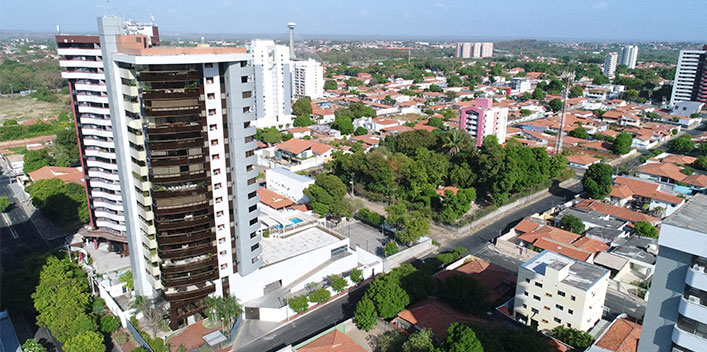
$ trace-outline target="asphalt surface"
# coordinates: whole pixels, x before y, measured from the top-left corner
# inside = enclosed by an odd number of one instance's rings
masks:
[[[0,196],[7,196],[12,204],[5,213],[0,213],[0,263],[5,271],[14,269],[23,255],[29,250],[43,251],[47,249],[48,245],[42,237],[24,209],[19,205],[21,201],[11,187],[18,187],[15,180],[7,176],[3,169],[0,173]]]

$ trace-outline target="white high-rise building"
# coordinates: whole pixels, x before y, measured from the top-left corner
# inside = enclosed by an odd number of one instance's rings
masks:
[[[618,59],[618,55],[617,53],[612,51],[612,52],[608,53],[605,59],[604,67],[603,69],[603,73],[605,76],[612,77],[614,76],[617,65]]]
[[[290,127],[292,123],[291,107],[292,89],[292,73],[289,46],[277,45],[271,40],[252,40],[250,50],[253,55],[253,63],[255,75],[255,124],[257,128],[273,127],[284,128]]]
[[[670,104],[672,106],[679,102],[686,101],[693,101],[707,103],[707,45],[703,45],[703,50],[681,50],[676,70],[671,97]]]
[[[619,64],[625,65],[631,69],[635,69],[638,55],[638,47],[635,45],[629,45],[622,48],[621,55],[620,54]]]
[[[492,57],[493,53],[493,42],[465,42],[463,43],[457,43],[456,54],[456,58],[481,58]]]
[[[317,99],[323,97],[324,87],[324,75],[323,68],[320,62],[310,58],[311,59],[300,61],[295,61],[292,63],[293,69],[292,77],[293,93],[293,98],[297,99],[307,96],[313,99]]]

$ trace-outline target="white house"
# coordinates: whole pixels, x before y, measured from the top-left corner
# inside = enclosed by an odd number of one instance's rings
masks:
[[[304,203],[308,202],[308,198],[303,193],[304,189],[305,189],[315,182],[315,180],[309,177],[298,174],[282,168],[267,169],[265,173],[266,181],[266,187],[275,192],[281,194],[298,203]]]

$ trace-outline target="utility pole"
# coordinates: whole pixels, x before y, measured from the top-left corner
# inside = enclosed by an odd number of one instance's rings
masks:
[[[560,127],[559,129],[555,147],[556,154],[561,154],[563,142],[562,143],[564,127],[565,123],[566,107],[568,96],[568,94],[575,77],[575,72],[564,72],[565,78],[565,86],[561,116]]]

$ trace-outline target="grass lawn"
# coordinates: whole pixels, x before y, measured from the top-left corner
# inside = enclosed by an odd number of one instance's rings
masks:
[[[70,106],[64,103],[69,99],[69,95],[58,95],[58,102],[47,102],[39,101],[29,96],[21,97],[17,96],[9,97],[0,97],[0,123],[12,119],[19,121],[44,118],[58,115],[60,112],[65,111],[70,113]]]

